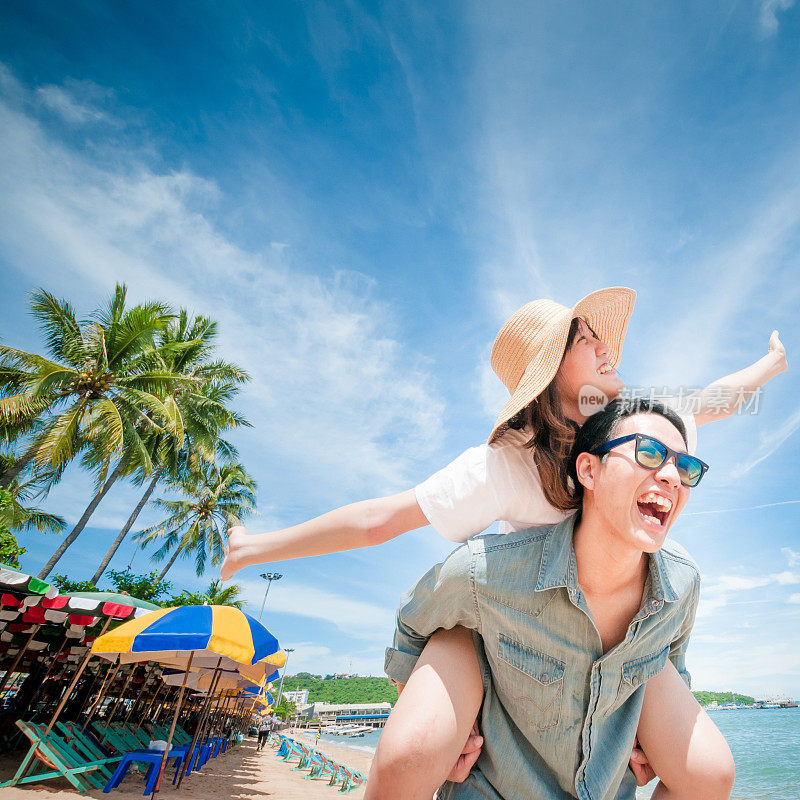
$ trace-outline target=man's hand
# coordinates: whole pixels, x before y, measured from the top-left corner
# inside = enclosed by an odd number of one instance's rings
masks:
[[[650,765],[646,755],[639,745],[638,738],[635,740],[629,764],[634,774],[638,786],[642,786],[648,783],[656,777],[656,774]]]
[[[777,362],[777,367],[780,372],[786,371],[788,368],[788,364],[785,349],[779,338],[778,330],[774,330],[769,341],[768,349],[770,355],[773,355]]]
[[[446,779],[451,782],[460,783],[465,781],[482,750],[483,738],[479,732],[478,725],[476,720],[461,754],[458,758],[456,763]]]

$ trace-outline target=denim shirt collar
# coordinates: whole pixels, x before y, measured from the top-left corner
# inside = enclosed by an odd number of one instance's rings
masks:
[[[566,588],[572,598],[581,596],[582,592],[578,582],[577,563],[572,542],[575,522],[579,514],[573,514],[553,527],[546,540],[543,547],[537,582],[535,590],[540,591],[561,587]],[[648,586],[653,599],[657,601],[673,602],[679,599],[669,579],[663,556],[660,550],[649,555],[649,577]]]

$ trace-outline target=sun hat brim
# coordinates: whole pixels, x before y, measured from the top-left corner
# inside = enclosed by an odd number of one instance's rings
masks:
[[[507,422],[537,397],[554,378],[560,365],[565,351],[571,323],[574,318],[583,318],[599,339],[609,346],[608,361],[615,369],[619,363],[630,317],[634,308],[636,292],[626,287],[611,287],[593,292],[578,301],[571,309],[567,308],[548,322],[548,329],[542,337],[542,345],[527,365],[522,376],[497,420],[488,441],[496,441],[507,429]]]

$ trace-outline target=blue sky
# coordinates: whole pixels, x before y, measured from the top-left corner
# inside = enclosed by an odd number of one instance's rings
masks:
[[[239,404],[256,427],[234,439],[260,485],[258,531],[283,527],[351,501],[409,488],[487,435],[505,394],[487,363],[493,337],[507,315],[528,300],[545,295],[569,304],[602,285],[629,285],[639,292],[620,370],[630,385],[703,385],[764,355],[772,328],[781,330],[791,368],[767,387],[757,413],[702,427],[698,452],[713,467],[672,532],[703,569],[703,598],[688,661],[697,688],[800,695],[800,545],[795,457],[800,419],[797,378],[800,214],[800,7],[791,0],[659,4],[619,3],[235,3],[4,3],[0,40],[0,338],[10,345],[34,349],[42,343],[26,309],[28,291],[40,285],[88,312],[123,280],[134,299],[163,298],[220,321],[222,353],[254,374]],[[429,527],[375,549],[271,565],[286,576],[272,587],[264,620],[285,646],[294,647],[288,671],[380,673],[399,595],[450,547]],[[115,486],[60,566],[76,578],[87,577],[138,496],[135,488]],[[90,483],[75,467],[51,494],[46,505],[74,521],[88,500]],[[25,567],[36,572],[58,540],[25,534]],[[169,576],[182,587],[205,586],[214,574],[197,577],[180,561]],[[264,592],[255,567],[241,576],[256,614]],[[126,546],[112,566],[125,567],[133,551]],[[133,568],[147,569],[147,556],[138,554]]]

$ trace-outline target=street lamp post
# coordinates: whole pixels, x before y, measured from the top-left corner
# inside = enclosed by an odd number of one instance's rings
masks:
[[[276,705],[279,705],[281,701],[282,690],[285,676],[286,674],[286,668],[288,663],[289,653],[294,652],[294,648],[284,648],[284,651],[287,655],[286,661],[284,665],[283,672],[280,683],[278,692],[277,701]]]
[[[261,573],[260,577],[267,581],[267,586],[259,615],[259,621],[261,620],[267,597],[272,581],[281,579],[283,576],[279,573]]]

